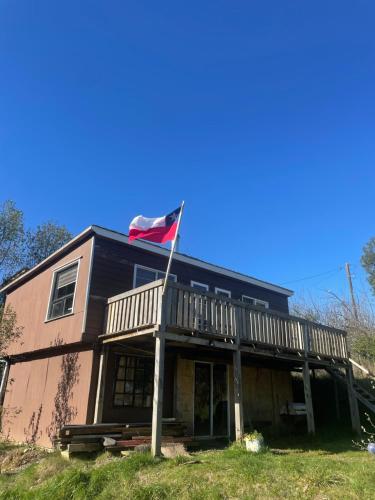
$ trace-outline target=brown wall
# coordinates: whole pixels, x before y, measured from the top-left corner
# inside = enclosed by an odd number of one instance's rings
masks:
[[[24,353],[57,345],[77,342],[81,341],[86,297],[87,281],[90,263],[91,249],[91,238],[81,245],[20,286],[7,295],[6,302],[14,308],[17,314],[18,325],[23,327],[22,337],[9,347],[8,354]],[[80,260],[73,314],[62,318],[45,322],[48,307],[54,270],[76,259]]]
[[[32,442],[42,446],[51,447],[51,436],[56,433],[56,428],[65,423],[86,423],[93,351],[73,353],[30,361],[17,363],[10,367],[9,380],[5,397],[2,424],[2,433],[4,437],[18,442]]]

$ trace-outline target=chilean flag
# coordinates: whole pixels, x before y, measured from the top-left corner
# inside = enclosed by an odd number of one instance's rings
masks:
[[[158,243],[163,243],[175,239],[179,216],[180,218],[181,206],[168,215],[156,218],[148,218],[141,215],[137,216],[131,221],[129,229],[129,239],[130,241],[141,238],[142,239]]]

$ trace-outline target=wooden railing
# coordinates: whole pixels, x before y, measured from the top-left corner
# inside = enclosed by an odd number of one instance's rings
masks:
[[[235,340],[239,338],[241,343],[271,346],[288,350],[343,359],[348,357],[346,338],[346,333],[342,331],[279,312],[261,308],[210,293],[202,293],[193,288],[170,281],[162,298],[163,279],[154,282],[119,295],[108,300],[106,334],[114,334],[158,326],[162,325],[166,331],[197,332],[202,335]]]

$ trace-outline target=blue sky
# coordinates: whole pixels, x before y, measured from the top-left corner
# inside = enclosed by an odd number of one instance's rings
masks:
[[[181,242],[181,251],[277,283],[286,283],[299,294],[324,295],[324,289],[345,293],[344,271],[337,271],[346,261],[352,262],[357,290],[366,284],[359,263],[362,247],[375,232],[374,218],[375,148],[375,44],[374,31],[375,5],[373,1],[222,1],[157,2],[95,1],[2,1],[0,7],[0,200],[11,198],[24,210],[27,224],[35,225],[49,218],[67,225],[74,234],[93,223],[126,232],[131,218],[136,215],[158,216],[173,210],[183,198],[186,203]],[[313,280],[293,281],[333,270]]]

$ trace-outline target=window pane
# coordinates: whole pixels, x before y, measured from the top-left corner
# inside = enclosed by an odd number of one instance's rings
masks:
[[[242,296],[242,301],[245,303],[252,305],[254,304],[254,300],[252,298],[244,296]]]
[[[229,291],[223,290],[216,290],[216,294],[220,296],[228,298],[229,297],[230,299],[231,293]]]
[[[55,302],[52,306],[51,313],[50,317],[53,318],[60,316],[64,313],[63,312],[64,301],[57,301],[59,302]]]
[[[206,285],[197,283],[192,283],[192,287],[197,289],[198,290],[205,292],[209,291],[208,290],[208,287]]]
[[[71,296],[65,299],[64,311],[64,314],[68,314],[72,312],[73,308],[73,296]]]
[[[125,383],[121,381],[117,381],[119,382],[116,382],[115,391],[117,393],[123,393],[124,391]]]
[[[114,406],[145,407],[150,407],[152,404],[153,378],[153,371],[154,363],[152,358],[148,358],[131,356],[123,356],[117,355],[117,366],[115,383],[114,387],[113,402]]]
[[[156,280],[156,272],[151,270],[145,269],[141,267],[137,267],[136,270],[136,276],[135,285],[136,287],[144,285]]]

